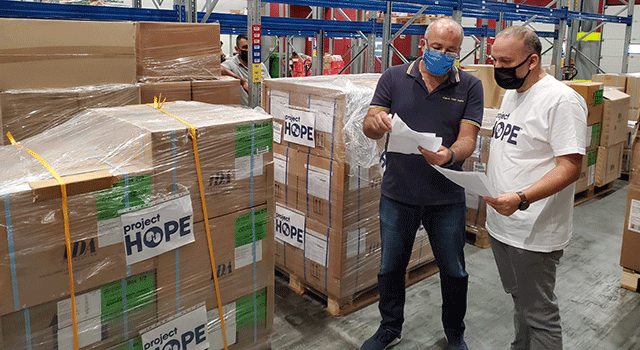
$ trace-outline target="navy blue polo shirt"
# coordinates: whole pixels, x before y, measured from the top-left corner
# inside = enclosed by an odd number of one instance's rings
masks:
[[[449,74],[449,78],[429,94],[419,70],[419,59],[411,63],[391,67],[381,76],[371,103],[371,107],[381,109],[400,116],[411,129],[421,132],[431,132],[442,138],[444,146],[449,147],[457,140],[461,122],[471,123],[479,128],[482,123],[483,109],[483,88],[479,79],[454,67]],[[385,163],[386,166],[382,182],[381,193],[390,198],[407,204],[420,205],[438,205],[459,203],[464,202],[465,197],[463,188],[454,184],[430,166],[421,154],[403,154],[387,151]],[[463,162],[458,162],[451,168],[461,170]]]

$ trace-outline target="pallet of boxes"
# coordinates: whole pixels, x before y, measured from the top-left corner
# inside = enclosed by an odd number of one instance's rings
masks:
[[[628,142],[628,114],[630,103],[630,96],[621,91],[621,87],[605,86],[603,82],[598,82],[596,77],[593,82],[586,82],[564,81],[585,99],[588,111],[587,122],[587,133],[586,137],[587,145],[586,154],[583,158],[583,162],[580,177],[576,184],[576,195],[575,204],[577,205],[591,198],[596,195],[611,191],[613,182],[620,177],[621,173],[623,153],[625,146]]]
[[[158,23],[148,22],[111,22],[11,19],[0,19],[0,43],[4,50],[0,54],[0,130],[10,131],[16,140],[21,140],[64,122],[77,113],[87,108],[120,106],[153,102],[154,96],[160,96],[167,101],[198,101],[217,104],[241,104],[241,87],[238,80],[220,76],[220,55],[219,24]],[[3,144],[9,144],[9,140],[3,136]]]
[[[19,136],[19,144],[0,146],[0,160],[9,165],[0,169],[0,192],[3,198],[3,213],[0,217],[0,289],[0,349],[168,349],[224,349],[248,349],[269,348],[273,314],[273,239],[272,118],[265,113],[231,106],[216,106],[198,102],[180,102],[140,106],[140,87],[132,84],[147,77],[165,80],[200,78],[202,72],[219,70],[219,38],[203,53],[171,50],[171,35],[164,36],[164,46],[158,47],[157,36],[167,33],[202,31],[201,35],[219,33],[218,25],[146,24],[127,22],[91,22],[16,20],[0,20],[0,41],[11,50],[0,52],[0,72],[13,72],[1,75],[3,118],[8,114],[4,129]],[[111,98],[101,83],[128,84]],[[127,107],[96,108],[122,105],[135,104]]]
[[[3,196],[3,215],[0,219],[0,275],[4,296],[0,305],[1,349],[71,349],[75,338],[81,349],[162,349],[163,344],[179,344],[190,349],[223,349],[223,342],[218,299],[223,305],[226,339],[230,349],[268,349],[273,313],[273,261],[272,128],[271,117],[264,113],[238,107],[212,105],[196,102],[166,103],[161,109],[144,105],[89,110],[65,123],[15,145],[0,147],[0,160],[13,165],[2,169],[0,180]],[[67,199],[64,206],[60,183],[27,149],[45,160],[65,184]],[[72,318],[70,282],[74,290],[76,317]],[[196,139],[199,157],[196,161],[193,143]],[[195,140],[190,126],[197,128]],[[198,182],[198,166],[202,186]]]
[[[380,261],[379,205],[381,173],[377,145],[362,133],[362,123],[380,75],[365,74],[360,75],[289,78],[266,81],[263,96],[264,109],[274,117],[274,157],[275,235],[276,239],[275,266],[289,276],[290,288],[298,292],[311,291],[327,299],[328,311],[335,315],[342,315],[378,300],[376,287]],[[433,255],[425,233],[422,229],[418,234],[409,266],[407,283],[414,282],[434,273]],[[367,142],[373,143],[372,152],[363,151]]]

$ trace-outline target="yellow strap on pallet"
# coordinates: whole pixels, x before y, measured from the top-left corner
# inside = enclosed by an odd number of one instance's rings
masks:
[[[170,113],[163,110],[162,107],[166,99],[160,103],[158,98],[154,96],[154,103],[148,105],[168,115],[183,123],[188,127],[192,142],[195,160],[200,195],[207,237],[207,241],[214,284],[220,320],[224,345],[224,350],[228,349],[224,317],[224,313],[221,300],[219,284],[215,266],[216,266],[212,244],[208,216],[201,171],[197,142],[197,128],[184,120]]]
[[[41,157],[31,150],[19,144],[8,131],[7,136],[12,145],[24,149],[42,164],[54,177],[60,183],[65,236],[65,242],[68,266],[71,301],[73,336],[74,349],[79,350],[78,332],[75,297],[71,249],[70,234],[68,211],[68,206],[66,184],[53,168]]]

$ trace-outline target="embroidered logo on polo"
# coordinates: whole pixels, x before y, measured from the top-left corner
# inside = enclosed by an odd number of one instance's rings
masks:
[[[505,141],[510,144],[517,145],[517,140],[518,134],[522,129],[521,127],[507,122],[509,118],[510,114],[500,112],[496,117],[496,122],[492,131],[492,137],[497,140]]]
[[[458,99],[453,97],[443,96],[442,99],[445,100],[461,103],[464,103],[465,101],[461,99]]]

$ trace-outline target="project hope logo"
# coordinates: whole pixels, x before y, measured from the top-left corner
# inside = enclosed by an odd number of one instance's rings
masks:
[[[315,127],[315,118],[312,113],[291,109],[287,109],[285,113],[283,133],[283,139],[286,141],[295,143],[310,147],[315,147],[314,131]]]
[[[144,350],[201,350],[208,349],[210,345],[206,335],[207,318],[205,305],[191,311],[189,311],[177,318],[145,332],[141,335]]]
[[[193,211],[190,196],[185,195],[151,207],[125,214],[121,216],[126,259],[128,265],[154,257],[163,253],[195,241],[193,233]]]
[[[517,141],[518,133],[522,127],[508,123],[507,121],[510,115],[505,113],[499,113],[496,117],[496,122],[492,131],[492,137],[503,142],[506,138],[506,142],[510,144],[517,145]]]

